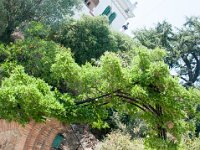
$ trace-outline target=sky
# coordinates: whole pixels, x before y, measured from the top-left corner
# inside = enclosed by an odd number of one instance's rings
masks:
[[[200,0],[130,0],[133,2],[137,1],[139,3],[134,11],[135,17],[127,21],[130,23],[129,28],[129,33],[133,30],[139,29],[145,27],[150,28],[148,27],[153,27],[159,22],[163,22],[161,21],[165,20],[172,24],[173,26],[180,27],[184,24],[186,16],[200,16]]]

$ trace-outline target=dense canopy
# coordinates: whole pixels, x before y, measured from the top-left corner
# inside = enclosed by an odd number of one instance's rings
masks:
[[[9,1],[3,0],[0,4],[0,80],[0,119],[4,119],[10,121],[15,121],[24,124],[32,120],[39,122],[45,121],[48,118],[55,118],[64,123],[81,123],[89,124],[94,128],[113,128],[111,121],[109,120],[112,116],[111,112],[115,112],[130,118],[138,118],[142,120],[146,126],[144,137],[147,148],[162,149],[179,149],[183,136],[188,135],[192,138],[193,132],[195,130],[194,121],[198,126],[198,105],[200,101],[200,92],[198,88],[200,68],[199,52],[199,18],[192,18],[188,19],[184,27],[177,32],[173,32],[171,25],[167,22],[159,23],[155,29],[146,29],[135,32],[135,38],[133,39],[119,32],[113,31],[104,17],[92,17],[84,16],[77,20],[66,18],[72,14],[75,9],[79,7],[79,0],[61,0],[57,1],[45,0],[13,0]],[[11,40],[11,35],[13,32],[21,36]],[[171,76],[171,69],[173,69],[179,74],[176,76]],[[131,123],[130,119],[126,122]]]

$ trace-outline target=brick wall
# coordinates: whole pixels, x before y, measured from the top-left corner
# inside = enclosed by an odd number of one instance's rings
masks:
[[[58,133],[61,133],[67,131],[68,127],[64,126],[58,121],[54,119],[50,119],[52,120],[47,120],[46,123],[36,123],[33,121],[26,125],[24,127],[15,122],[8,122],[4,120],[0,120],[0,150],[49,150],[51,149],[51,145],[55,137]]]

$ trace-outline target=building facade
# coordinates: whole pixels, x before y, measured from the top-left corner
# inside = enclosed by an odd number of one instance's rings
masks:
[[[137,3],[138,2],[133,3],[129,0],[84,0],[84,4],[82,11],[78,14],[85,14],[94,16],[103,15],[107,16],[110,24],[115,30],[121,30],[123,25],[126,24],[128,19],[134,17],[134,13],[133,12],[136,7]]]

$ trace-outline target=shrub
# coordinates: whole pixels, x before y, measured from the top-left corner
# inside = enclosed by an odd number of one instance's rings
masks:
[[[199,150],[200,148],[200,138],[196,138],[192,139],[188,137],[184,137],[182,143],[182,149],[185,150]]]
[[[104,140],[99,146],[97,149],[102,150],[142,150],[144,149],[143,142],[142,140],[131,140],[131,136],[129,134],[125,134],[125,133],[118,131],[120,130],[115,130],[117,131],[114,131],[107,135],[107,136]]]

